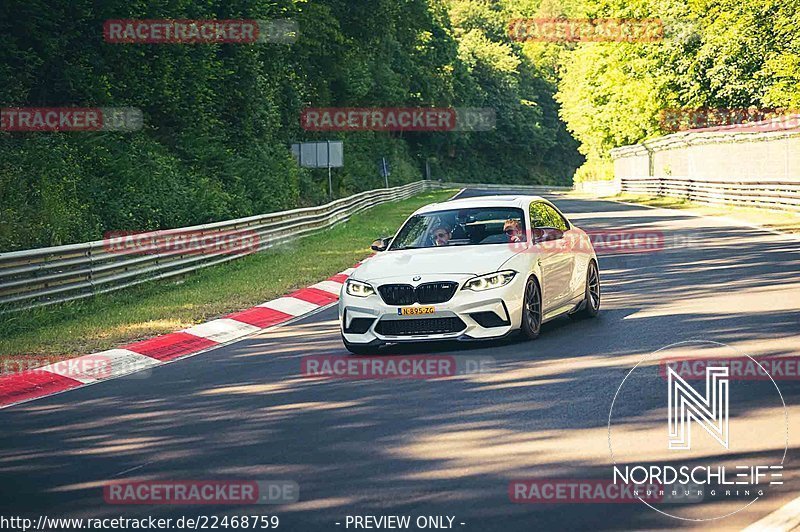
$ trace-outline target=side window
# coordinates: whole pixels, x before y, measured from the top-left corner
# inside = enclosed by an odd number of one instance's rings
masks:
[[[562,231],[568,231],[568,225],[565,219],[553,208],[551,206],[542,204],[542,205],[547,212],[547,217],[549,221],[549,227],[553,227]]]
[[[537,202],[535,202],[530,204],[530,220],[531,228],[537,228],[550,227],[550,221],[544,204]]]

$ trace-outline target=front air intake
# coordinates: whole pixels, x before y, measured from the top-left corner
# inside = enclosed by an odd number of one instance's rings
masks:
[[[411,305],[415,303],[428,304],[444,303],[450,300],[458,289],[458,283],[447,281],[439,282],[425,283],[420,285],[415,288],[407,284],[390,284],[379,286],[378,291],[386,304],[391,305]]]
[[[439,334],[456,333],[463,330],[467,327],[459,317],[444,317],[442,318],[406,319],[400,320],[382,320],[377,323],[375,330],[377,333],[386,336],[405,336]]]

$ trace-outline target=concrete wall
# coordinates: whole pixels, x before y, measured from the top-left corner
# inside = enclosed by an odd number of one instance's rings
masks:
[[[728,126],[673,134],[649,140],[637,145],[621,147],[610,151],[614,162],[615,180],[620,182],[621,191],[640,194],[675,196],[706,203],[731,204],[764,208],[800,211],[800,126],[777,127],[772,123],[758,123],[745,126]]]
[[[729,127],[678,133],[646,141],[638,145],[622,147],[611,151],[616,179],[652,177],[680,177],[707,181],[750,182],[771,181],[800,183],[800,128],[796,127],[779,129],[729,126]]]

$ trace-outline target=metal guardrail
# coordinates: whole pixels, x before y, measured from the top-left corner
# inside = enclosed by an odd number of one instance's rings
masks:
[[[702,180],[671,176],[669,177],[622,177],[621,182],[622,191],[637,194],[656,196],[667,196],[681,198],[701,203],[723,205],[727,204],[748,207],[788,210],[800,213],[800,182],[761,181],[757,182],[718,181]]]
[[[432,187],[438,187],[443,186],[449,188],[475,188],[485,190],[496,190],[501,191],[511,189],[516,191],[536,193],[544,193],[552,191],[572,191],[574,187],[566,187],[542,185],[526,185],[504,184],[461,183],[443,182],[432,181]]]
[[[158,252],[143,253],[134,249],[116,251],[107,239],[84,243],[4,253],[0,253],[0,312],[14,311],[69,301],[118,290],[151,281],[171,278],[214,265],[241,258],[245,254],[264,250],[345,221],[353,214],[383,203],[407,198],[424,190],[438,186],[421,181],[398,187],[364,192],[315,207],[303,208],[183,228],[137,234],[136,239],[149,238],[155,241],[163,238],[200,240],[221,235],[228,239],[240,237],[255,243],[244,253],[222,249],[212,252],[188,251],[184,253],[158,248]]]
[[[326,229],[344,221],[354,214],[379,204],[408,198],[425,190],[472,186],[483,188],[513,188],[532,192],[554,190],[571,190],[567,187],[493,185],[420,181],[397,187],[363,192],[322,205],[182,228],[148,232],[131,235],[136,240],[179,242],[181,238],[199,241],[223,237],[229,240],[249,241],[252,245],[243,252],[226,249],[199,252],[157,247],[146,252],[134,248],[115,249],[115,237],[78,244],[0,253],[0,314],[65,302],[114,291],[152,281],[172,278],[229,261],[291,241],[321,229]]]
[[[92,242],[4,253],[0,253],[0,313],[16,311],[70,301],[110,292],[152,281],[172,278],[229,261],[291,241],[319,230],[329,228],[348,219],[351,215],[385,202],[405,199],[425,190],[472,186],[483,188],[513,188],[531,192],[570,189],[563,187],[468,184],[420,181],[402,186],[364,192],[315,207],[303,208],[189,227],[129,235],[137,241],[164,242],[168,237],[173,243],[185,239],[203,240],[219,238],[252,242],[245,252],[227,249],[196,251],[155,247],[145,252],[134,247],[115,249],[114,237]]]

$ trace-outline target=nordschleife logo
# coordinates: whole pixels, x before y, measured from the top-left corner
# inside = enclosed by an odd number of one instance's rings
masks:
[[[632,487],[634,496],[643,504],[665,516],[688,521],[711,521],[730,516],[774,493],[783,483],[783,467],[788,448],[788,415],[782,394],[771,374],[754,358],[720,342],[693,340],[670,345],[642,358],[624,377],[612,400],[608,422],[608,442],[611,460],[610,482],[618,486]],[[752,365],[759,368],[765,379],[754,380],[735,370],[738,365]],[[694,369],[689,377],[681,368],[686,367]]]
[[[669,448],[675,450],[686,450],[691,448],[692,421],[696,421],[703,429],[727,449],[729,448],[729,373],[727,367],[707,367],[705,397],[699,393],[671,368],[667,368],[669,443]]]

